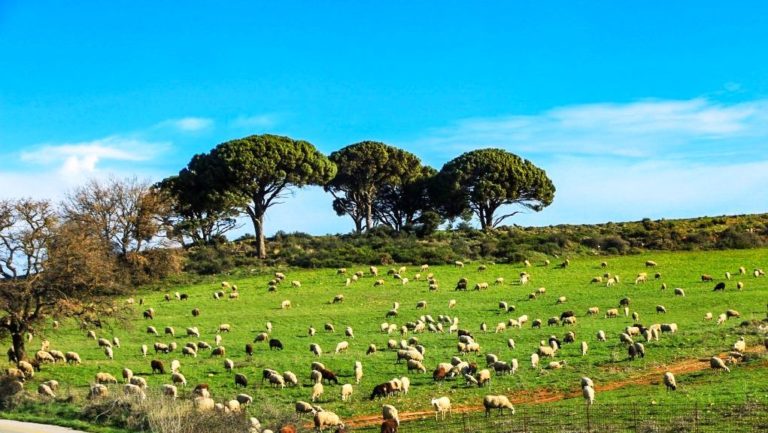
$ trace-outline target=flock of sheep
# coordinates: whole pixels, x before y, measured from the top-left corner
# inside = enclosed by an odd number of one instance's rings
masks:
[[[388,339],[387,350],[392,351],[395,365],[405,363],[406,374],[422,374],[431,370],[434,383],[455,379],[464,381],[467,386],[487,387],[494,376],[513,375],[521,368],[518,358],[503,362],[496,354],[485,352],[485,365],[478,365],[477,355],[484,352],[475,332],[460,325],[459,316],[422,314],[416,319],[400,325],[384,322],[377,327],[383,335],[401,334],[402,340]],[[618,343],[624,346],[629,360],[646,357],[646,344],[679,331],[676,322],[642,325],[637,312],[631,312],[631,298],[623,297],[601,315],[601,308],[595,305],[578,314],[570,309],[548,318],[531,318],[524,313],[500,322],[490,328],[496,334],[525,327],[557,326],[568,330],[562,338],[553,335],[533,348],[527,361],[533,369],[560,370],[568,365],[567,359],[558,359],[562,345],[577,342],[575,331],[581,320],[632,318],[633,323],[615,332]],[[354,383],[340,383],[340,376],[318,360],[309,365],[311,387],[310,402],[296,401],[294,409],[298,415],[311,414],[316,430],[333,428],[344,431],[344,423],[338,415],[315,404],[325,394],[325,386],[340,385],[340,401],[352,399],[364,376],[362,361],[354,362]],[[175,341],[150,343],[126,350],[139,350],[144,358],[153,356],[178,353],[191,364],[203,349],[212,357],[221,357],[221,368],[232,376],[233,385],[247,391],[250,381],[246,375],[237,371],[236,365],[223,345],[224,335],[231,331],[233,325],[221,323],[213,336],[214,345],[202,341],[185,343],[180,349]],[[49,341],[43,341],[32,361],[15,359],[12,349],[8,351],[9,359],[17,364],[6,372],[21,382],[32,377],[42,364],[62,361],[75,366],[83,361],[79,354],[51,349]],[[240,413],[255,399],[245,392],[215,401],[203,377],[197,377],[190,398],[195,410]],[[454,339],[458,355],[429,369],[425,364],[427,349],[420,341],[418,333],[447,334],[446,339]],[[179,387],[186,388],[189,384],[180,361],[173,358],[168,369],[162,359],[149,359],[152,374],[167,375],[168,383],[162,384],[159,390],[165,398],[179,398]],[[426,264],[416,273],[406,278],[407,267],[387,271],[387,277],[402,285],[426,282],[427,293],[443,289]],[[372,387],[369,400],[385,400],[394,395],[407,395],[412,383],[407,376],[400,376]],[[277,389],[301,385],[295,372],[264,368],[260,383]],[[122,368],[123,394],[145,400],[148,386],[146,379],[133,373],[130,368]],[[710,359],[710,368],[730,372],[729,365],[740,361],[747,349],[746,342],[742,336],[730,349],[726,360],[716,355]],[[115,375],[102,370],[95,375],[88,394],[91,399],[105,398],[110,394],[110,386],[120,383]],[[376,267],[372,266],[367,271],[349,272],[343,268],[337,270],[346,287],[366,277],[372,278],[374,288],[388,284]],[[270,350],[284,350],[283,342],[272,337],[273,323],[267,322],[264,331],[256,334],[252,342],[245,344],[244,356],[251,358],[254,353],[254,344],[267,342]],[[486,394],[481,401],[487,417],[494,409],[514,415],[515,409],[507,395]],[[95,340],[107,360],[112,360],[116,350],[122,350],[119,338],[100,338],[90,329],[84,337]],[[400,424],[398,410],[391,404],[383,404],[381,432],[396,433]],[[492,285],[485,282],[470,285],[467,278],[462,278],[448,291],[488,290],[492,286],[504,286],[504,277],[497,277]],[[236,285],[223,281],[213,294],[213,299],[237,301],[242,296]],[[437,421],[452,413],[452,404],[449,396],[437,396],[430,401]],[[581,377],[580,385],[586,404],[594,404],[596,388],[591,378]],[[60,384],[55,379],[38,384],[38,393],[47,398],[55,397]],[[591,283],[612,286],[620,282],[619,276],[606,273],[592,278]],[[276,292],[286,278],[285,273],[277,272],[267,286],[267,292]],[[162,314],[162,306],[142,310],[142,317],[150,324]],[[661,378],[668,390],[675,391],[678,387],[675,376],[667,371]],[[401,314],[400,302],[394,302],[391,309],[381,314],[387,321]],[[737,310],[729,309],[718,316],[718,325],[741,314]],[[517,287],[527,287],[533,278],[527,270],[517,277]],[[271,433],[267,428],[263,430],[257,418],[250,418],[250,432]],[[313,341],[307,349],[319,359],[324,354],[321,346]],[[531,300],[544,297],[548,291],[542,287],[531,291],[527,297]],[[188,300],[188,294],[165,294],[165,302]],[[196,326],[184,329],[185,336],[200,339],[202,333]],[[516,313],[516,307],[500,300],[498,307],[505,314]],[[351,344],[346,339],[335,346],[334,354],[345,353]],[[634,281],[635,285],[646,284],[650,278],[647,272],[639,272]],[[608,340],[606,331],[600,329],[593,338],[597,344]],[[582,339],[579,343],[581,356],[588,356],[589,342]],[[155,326],[149,324],[143,332],[159,338],[160,334]],[[176,328],[166,325],[163,335],[176,337]],[[344,303],[344,296],[340,293],[327,303],[332,304]],[[428,300],[415,303],[415,310],[427,310]],[[380,350],[375,344],[369,344],[366,353],[371,356]],[[554,306],[567,305],[569,299],[559,295]],[[667,313],[666,306],[656,305],[657,318]],[[287,299],[280,303],[280,309],[292,309],[292,302]],[[506,345],[511,350],[517,348],[514,338],[506,338]],[[346,338],[354,338],[354,330],[349,325],[344,330]],[[279,429],[281,433],[295,432],[295,426],[287,425]],[[295,290],[302,287],[301,281],[293,280],[290,284]],[[316,335],[316,329],[309,325],[307,334],[310,338]],[[326,323],[325,332],[335,332],[334,324]],[[488,325],[484,321],[479,328],[481,332],[489,332]],[[458,303],[452,298],[446,307],[453,309]],[[682,288],[674,289],[676,296],[685,296]],[[711,275],[701,275],[702,281],[713,281]],[[703,320],[714,320],[713,313],[707,313]],[[718,283],[713,290],[723,290],[726,285]],[[487,266],[481,265],[476,272],[487,272]],[[654,268],[656,263],[648,260],[645,267]],[[764,273],[757,268],[753,274],[757,278]],[[194,308],[191,315],[198,317],[201,310]],[[740,291],[744,286],[740,280],[735,287]],[[565,269],[570,263],[565,261],[558,266]],[[456,261],[455,266],[464,268],[464,263]],[[258,295],[243,292],[242,297]],[[725,276],[729,281],[732,275],[726,271]],[[742,266],[738,274],[747,274]]]

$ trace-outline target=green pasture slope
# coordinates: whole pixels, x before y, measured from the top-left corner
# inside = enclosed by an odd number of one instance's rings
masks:
[[[768,267],[768,249],[708,252],[654,253],[633,256],[573,258],[565,269],[556,267],[562,260],[554,258],[549,266],[534,262],[532,267],[485,263],[487,270],[478,271],[479,262],[467,263],[465,267],[433,266],[416,282],[419,264],[407,265],[407,286],[385,274],[390,267],[378,266],[386,285],[375,288],[367,266],[348,266],[348,276],[361,269],[367,276],[345,288],[346,275],[337,275],[336,269],[277,269],[288,276],[275,293],[266,290],[275,269],[246,270],[198,284],[174,287],[166,293],[188,293],[189,300],[164,302],[165,291],[147,291],[135,294],[136,302],[126,322],[107,321],[105,328],[96,330],[99,337],[120,337],[114,360],[107,360],[102,351],[74,321],[65,321],[57,331],[48,326],[41,332],[53,349],[78,352],[83,360],[82,366],[46,365],[27,388],[33,390],[40,381],[56,378],[66,391],[84,394],[98,371],[108,372],[119,378],[123,366],[146,378],[152,389],[171,381],[170,374],[151,374],[150,359],[161,359],[169,370],[172,359],[179,359],[189,384],[181,393],[186,398],[197,383],[208,383],[216,401],[227,400],[242,392],[290,411],[297,400],[309,401],[311,390],[309,382],[310,362],[318,360],[340,375],[340,385],[327,386],[318,404],[344,418],[379,413],[382,402],[368,400],[373,386],[396,377],[408,376],[412,382],[409,394],[386,399],[402,412],[430,410],[429,399],[447,394],[456,406],[480,405],[482,396],[489,393],[515,394],[527,390],[545,389],[554,392],[576,392],[580,376],[590,376],[598,385],[619,380],[681,360],[709,356],[729,350],[739,336],[746,336],[748,347],[762,346],[765,333],[756,326],[740,327],[742,320],[764,320],[768,301],[768,279],[751,275],[755,268]],[[467,387],[462,378],[434,384],[431,373],[435,366],[457,354],[455,334],[427,332],[415,335],[426,348],[425,363],[427,374],[407,373],[405,362],[397,364],[395,352],[386,349],[388,338],[400,340],[400,334],[386,335],[380,331],[381,322],[404,324],[425,314],[458,316],[460,327],[471,331],[481,346],[483,356],[463,356],[485,367],[485,353],[496,353],[502,361],[517,358],[521,369],[513,376],[495,376],[487,388]],[[755,360],[735,367],[731,375],[708,371],[679,376],[680,393],[665,393],[663,385],[630,387],[597,395],[598,402],[663,402],[681,401],[702,403],[744,402],[747,397],[768,403],[768,382],[765,353],[762,349]],[[639,312],[641,324],[678,323],[678,334],[663,334],[660,341],[646,343],[646,358],[630,362],[617,335],[633,322],[631,317],[605,318],[603,313],[625,297],[631,298],[631,311]],[[222,359],[202,350],[195,359],[182,356],[180,348],[187,342],[203,340],[212,344],[219,324],[230,323],[232,330],[222,336],[227,358],[236,361],[235,371],[246,375],[251,382],[246,390],[235,388],[233,374],[225,372]],[[563,370],[539,370],[531,368],[530,355],[550,334],[562,338],[569,329],[575,331],[577,343],[564,345],[555,359],[568,361]],[[262,368],[296,372],[302,384],[298,387],[280,390],[261,383]],[[246,356],[244,348],[270,321],[274,326],[272,337],[283,341],[284,351],[270,351],[266,343],[257,343],[253,359]],[[353,362],[362,361],[365,374],[350,403],[340,401],[341,383],[354,383]],[[546,319],[572,309],[578,318],[577,326],[546,326]],[[495,324],[526,314],[531,319],[521,328],[494,334]],[[238,286],[239,298],[215,300],[211,294],[221,289],[222,279]],[[621,282],[613,287],[590,283],[591,278],[607,272],[621,277]],[[152,343],[177,341],[179,349],[169,354],[154,354]],[[716,317],[728,308],[738,310],[742,316],[717,327]],[[432,272],[440,285],[439,291],[428,291],[426,273]],[[453,291],[460,277],[468,277],[471,286],[467,292]],[[397,318],[384,319],[394,300],[401,304]],[[185,337],[185,327],[197,326],[202,334],[200,339]],[[523,269],[531,273],[531,282],[523,287],[516,282]],[[308,351],[312,342],[320,344],[325,354],[317,358]],[[350,341],[347,353],[333,354],[337,342]],[[142,319],[142,311],[150,306],[156,310],[155,320]],[[531,301],[527,295],[541,286],[547,293]],[[510,314],[497,307],[501,300],[517,307]],[[636,275],[647,271],[648,283],[634,285]],[[589,355],[581,357],[579,343],[583,340],[589,344]],[[608,342],[597,342],[595,335],[601,329],[608,334]],[[727,287],[724,292],[713,292],[714,284],[724,280]],[[165,326],[174,326],[176,338],[162,335]],[[489,282],[488,290],[471,290],[476,282]],[[162,334],[157,338],[144,332],[150,324]],[[588,307],[600,307],[599,316],[585,316]],[[538,318],[545,322],[541,329],[531,329],[531,321]],[[150,346],[150,353],[145,359],[140,352],[141,343]],[[345,326],[352,326],[356,338],[344,337]],[[366,356],[365,351],[372,342],[380,351]],[[674,287],[684,288],[686,297],[673,296]],[[713,274],[714,282],[701,282],[701,274]],[[668,314],[656,314],[655,305],[665,305]],[[336,333],[324,332],[324,323],[333,323]],[[428,301],[426,310],[416,310],[417,301]],[[342,304],[329,302],[338,294],[345,295]],[[313,338],[306,333],[310,324],[319,331]],[[507,348],[507,338],[515,338],[516,350]],[[654,260],[659,266],[646,269],[645,260]],[[282,300],[290,300],[293,308],[281,309]],[[195,319],[190,312],[197,307],[203,313]],[[505,285],[493,285],[495,278],[504,277]],[[568,298],[564,305],[555,304],[560,295]],[[715,316],[713,321],[702,320],[707,311]],[[488,333],[479,331],[482,322],[488,323]],[[301,281],[301,288],[291,287],[290,280]],[[742,291],[735,290],[737,280],[745,283]],[[747,268],[747,275],[738,275],[739,266]],[[450,299],[456,299],[456,308],[448,309]],[[28,349],[35,349],[40,340],[36,339]],[[725,282],[726,270],[734,276]]]

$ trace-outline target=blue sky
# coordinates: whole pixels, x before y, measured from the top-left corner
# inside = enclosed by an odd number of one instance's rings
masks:
[[[327,153],[360,140],[379,140],[409,150],[436,168],[467,150],[500,146],[545,168],[558,189],[553,205],[541,212],[516,216],[509,223],[540,225],[765,212],[768,193],[768,4],[741,1],[735,5],[704,1],[582,2],[578,1],[482,2],[423,1],[353,2],[260,2],[26,1],[0,0],[0,185],[0,197],[28,196],[58,198],[87,178],[114,175],[158,180],[179,171],[195,153],[207,151],[222,141],[258,133],[275,133],[308,140]],[[332,213],[330,197],[309,188],[267,214],[267,231],[348,232],[352,224]]]

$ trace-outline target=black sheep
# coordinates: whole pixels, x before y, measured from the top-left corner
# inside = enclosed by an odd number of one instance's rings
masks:
[[[336,374],[331,371],[327,369],[322,369],[318,370],[320,371],[323,380],[327,380],[329,385],[332,381],[334,384],[338,384],[338,380]]]
[[[248,380],[246,376],[242,374],[238,373],[237,373],[234,378],[235,382],[235,386],[241,386],[245,389],[248,385]]]
[[[278,350],[283,350],[283,344],[277,339],[270,339],[269,342],[269,347],[271,351],[273,349]]]
[[[721,291],[725,290],[726,286],[724,282],[720,282],[716,284],[713,290],[714,291]]]
[[[253,344],[249,343],[245,345],[245,351],[248,356],[253,356],[254,350]]]
[[[153,374],[156,372],[160,374],[164,374],[165,372],[163,362],[159,360],[152,360],[151,362],[151,366]]]
[[[372,401],[377,398],[384,398],[391,394],[393,390],[391,384],[387,383],[383,383],[375,386],[372,392],[370,399]]]

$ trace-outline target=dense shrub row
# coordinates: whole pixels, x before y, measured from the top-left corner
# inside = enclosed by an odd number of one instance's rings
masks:
[[[768,214],[760,214],[673,220],[656,220],[590,225],[562,225],[542,227],[507,226],[488,231],[480,231],[462,222],[452,229],[437,231],[427,237],[420,233],[395,232],[383,227],[378,227],[366,233],[317,236],[300,233],[279,232],[268,240],[269,259],[261,261],[254,258],[253,237],[246,236],[233,242],[222,242],[206,247],[195,247],[189,250],[186,270],[201,274],[219,273],[237,267],[281,264],[305,268],[340,267],[356,263],[371,264],[412,263],[443,264],[459,260],[467,261],[478,260],[503,263],[540,260],[567,255],[615,255],[636,254],[648,250],[699,250],[752,248],[765,245],[768,240]]]

